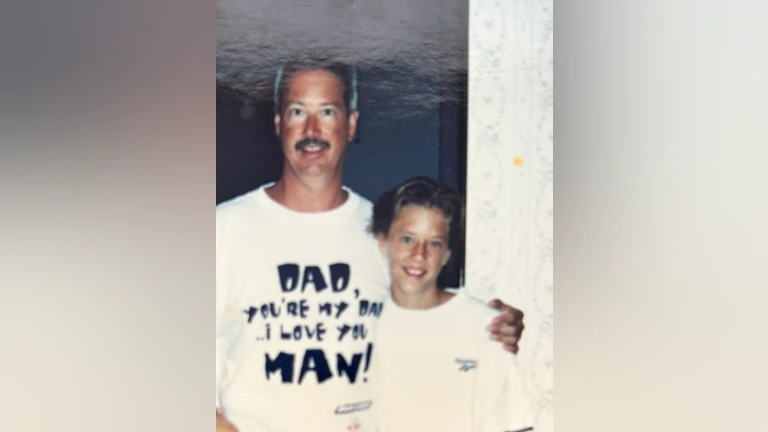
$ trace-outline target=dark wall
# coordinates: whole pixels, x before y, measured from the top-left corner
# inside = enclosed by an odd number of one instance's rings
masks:
[[[268,100],[254,101],[252,114],[247,118],[242,118],[241,113],[245,99],[242,95],[221,86],[217,86],[216,162],[217,204],[247,192],[262,184],[275,180],[280,176],[282,168],[282,156],[278,140],[274,132],[272,103]]]
[[[415,94],[415,86],[426,100],[438,101],[440,88],[437,82],[427,77],[411,76],[407,78],[383,71],[369,70],[360,72],[360,109],[359,132],[357,138],[348,148],[344,176],[346,184],[354,190],[373,201],[385,191],[412,176],[423,175],[437,178],[439,173],[440,131],[439,103],[428,103],[415,106],[405,104],[400,96],[396,97],[391,95]]]

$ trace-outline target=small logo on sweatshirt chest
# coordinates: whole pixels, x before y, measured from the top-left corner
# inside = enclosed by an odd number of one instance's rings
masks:
[[[467,372],[477,367],[477,362],[476,360],[468,359],[462,359],[456,358],[455,363],[459,364],[459,368],[458,370],[462,372]]]

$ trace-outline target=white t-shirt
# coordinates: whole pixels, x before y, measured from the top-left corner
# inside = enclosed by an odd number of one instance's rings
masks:
[[[298,432],[313,431],[366,432],[374,429],[370,375],[374,325],[388,292],[388,272],[373,236],[365,231],[373,208],[370,202],[348,189],[349,197],[343,205],[331,211],[319,213],[299,213],[279,205],[265,193],[265,186],[217,206],[217,288],[217,380],[216,403],[241,432]]]
[[[455,296],[442,305],[426,310],[412,310],[399,307],[391,298],[386,301],[378,324],[376,350],[374,356],[375,401],[380,432],[406,432],[410,431],[449,432],[499,432],[532,430],[532,417],[529,398],[524,391],[514,357],[504,350],[500,343],[490,340],[485,328],[498,313],[460,290]]]

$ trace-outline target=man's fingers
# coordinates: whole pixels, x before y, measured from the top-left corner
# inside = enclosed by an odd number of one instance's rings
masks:
[[[503,304],[500,299],[494,299],[490,301],[489,301],[488,305],[492,308],[498,310],[500,310]]]
[[[516,354],[518,351],[519,334],[508,334],[507,329],[504,329],[493,336],[494,340],[501,342],[505,350]]]
[[[523,312],[508,305],[504,305],[501,310],[502,314],[501,316],[512,317],[510,318],[516,321],[520,321],[525,317]]]
[[[522,333],[525,327],[523,323],[519,322],[515,324],[510,324],[505,322],[499,323],[495,322],[487,326],[486,330],[492,333],[506,335],[511,335],[520,336]]]
[[[516,354],[518,351],[518,344],[520,337],[519,331],[513,327],[509,326],[504,326],[500,327],[491,327],[490,332],[490,339],[499,342],[501,342],[505,350]]]
[[[522,334],[524,328],[523,319],[524,315],[523,312],[504,303],[498,299],[493,299],[487,304],[492,308],[502,312],[498,316],[493,319],[490,325],[487,326],[491,339],[502,343],[503,348],[509,352],[515,354],[519,351],[518,342]]]
[[[494,332],[489,335],[490,339],[496,341],[500,341],[506,344],[517,344],[520,338],[518,334],[505,334],[498,332]]]
[[[524,319],[524,313],[521,311],[511,306],[506,304],[499,299],[494,299],[488,302],[489,307],[490,307],[501,312],[503,316],[512,317],[512,320],[516,321]]]
[[[504,313],[497,316],[492,320],[492,325],[510,325],[518,327],[522,327],[523,325],[522,313],[516,315]]]
[[[497,334],[503,336],[518,336],[522,334],[523,326],[517,327],[519,326],[501,325],[493,325],[489,327],[489,331],[493,334]]]

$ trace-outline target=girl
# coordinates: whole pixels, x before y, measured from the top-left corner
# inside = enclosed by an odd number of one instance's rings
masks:
[[[375,203],[370,231],[377,237],[381,252],[388,258],[391,281],[391,297],[384,305],[378,324],[373,364],[375,377],[374,392],[380,432],[435,431],[478,432],[532,431],[532,419],[527,397],[523,391],[514,358],[497,343],[484,336],[484,327],[498,312],[460,291],[455,294],[439,288],[437,282],[439,274],[450,258],[452,249],[461,241],[463,207],[461,198],[455,190],[428,178],[417,177],[402,184],[381,196]]]

